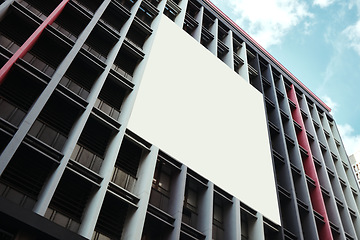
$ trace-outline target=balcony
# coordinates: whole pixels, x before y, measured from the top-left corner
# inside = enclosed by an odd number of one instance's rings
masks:
[[[3,173],[0,178],[0,195],[8,200],[25,208],[32,209],[32,208],[36,202],[37,198],[50,174],[58,163],[39,151],[34,149],[26,144],[21,144]]]
[[[44,217],[57,224],[72,231],[77,232],[79,228],[84,210],[93,191],[94,185],[85,178],[78,174],[68,169],[66,169],[62,176],[47,210]]]
[[[0,118],[1,118],[15,126],[19,126],[26,114],[23,110],[12,104],[4,99],[0,97]]]
[[[248,65],[248,70],[250,75],[253,76],[258,76],[258,72],[254,67],[249,64]]]
[[[0,45],[12,53],[14,53],[21,47],[13,41],[7,37],[3,35],[0,35]],[[9,56],[10,58],[10,55]]]
[[[114,167],[114,169],[111,181],[121,187],[129,191],[129,192],[133,192],[137,179],[138,178],[136,178],[117,167]]]
[[[107,26],[113,31],[115,31],[117,35],[119,35],[121,29],[130,16],[130,11],[129,11],[121,6],[119,6],[113,2],[111,2],[101,17],[100,21]]]
[[[95,228],[95,230],[91,239],[94,240],[104,240],[117,239],[121,239],[122,232],[126,218],[127,217],[130,205],[127,202],[108,191],[105,196],[105,198],[100,211]]]
[[[46,16],[42,11],[39,10],[35,7],[30,4],[26,1],[22,0],[15,0],[19,3],[24,7],[34,14],[36,16],[42,20],[43,21],[47,18],[47,14]]]
[[[124,7],[129,11],[131,11],[131,10],[133,6],[137,0],[115,0],[116,3]]]
[[[137,174],[140,162],[142,155],[142,148],[127,138],[124,138],[118,154],[115,166],[113,172],[112,181],[123,188],[131,192],[135,185],[137,178]]]
[[[53,27],[64,35],[68,38],[75,42],[77,40],[77,36],[76,36],[69,31],[64,28],[55,22],[54,22],[50,25]]]
[[[181,8],[172,0],[167,0],[167,2],[164,10],[164,14],[169,17],[172,21],[174,21],[177,15],[181,12]]]
[[[44,61],[38,57],[29,52],[27,52],[23,58],[23,60],[27,62],[38,70],[46,74],[47,76],[52,77],[55,71],[54,67],[51,66]]]
[[[78,144],[76,144],[76,145],[73,152],[70,158],[91,170],[97,173],[99,173],[99,171],[103,161],[103,159],[88,149]]]
[[[91,15],[93,15],[100,5],[101,5],[102,1],[100,0],[90,0],[92,1],[86,0],[71,0],[74,2],[80,6],[81,6],[81,8]]]
[[[60,84],[68,89],[77,95],[84,99],[88,99],[87,98],[89,94],[89,91],[82,87],[74,81],[69,78],[70,77],[64,76],[61,79],[59,84]]]
[[[201,35],[201,43],[205,46],[206,46],[214,39],[214,35],[205,27],[203,25]]]
[[[133,74],[128,73],[122,69],[118,66],[114,64],[113,64],[111,68],[112,69],[118,74],[126,79],[126,80],[131,81],[132,81],[133,76],[131,75]]]
[[[110,105],[108,104],[104,101],[98,98],[95,103],[95,107],[102,111],[108,115],[116,120],[118,120],[120,113],[121,112]]]

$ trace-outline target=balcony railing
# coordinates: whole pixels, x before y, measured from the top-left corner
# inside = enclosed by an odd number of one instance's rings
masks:
[[[8,50],[13,53],[14,53],[21,47],[18,45],[14,42],[5,36],[0,34],[0,45],[1,45]]]
[[[130,42],[131,44],[137,48],[142,51],[142,46],[134,41],[127,37],[125,37],[126,41]]]
[[[152,187],[150,198],[150,203],[154,206],[166,212],[168,211],[169,201],[169,196],[168,196],[153,188]]]
[[[36,120],[33,125],[29,131],[29,134],[33,136],[43,142],[59,151],[61,151],[67,139],[67,137],[63,135],[54,129],[42,122],[38,120]]]
[[[127,80],[132,81],[133,76],[125,71],[115,64],[113,64],[111,68],[117,72],[119,74],[127,79]]]
[[[87,7],[82,3],[80,1],[74,0],[72,1],[76,3],[79,5],[86,11],[91,15],[95,14],[94,13],[91,9]]]
[[[104,62],[107,59],[106,56],[105,56],[98,52],[93,48],[87,44],[85,42],[83,45],[84,50],[85,49],[93,55],[99,59]]]
[[[89,93],[90,92],[65,76],[64,75],[60,81],[60,84],[67,88],[84,99],[86,99],[88,97]]]
[[[47,16],[40,11],[35,8],[31,5],[25,1],[23,0],[17,0],[18,4],[19,3],[29,10],[37,16],[44,21],[47,17]]]
[[[94,240],[111,240],[111,238],[106,236],[106,235],[103,234],[97,231],[94,231],[91,239]]]
[[[111,106],[102,100],[101,99],[97,99],[95,103],[95,107],[102,111],[108,115],[116,120],[118,120],[120,113],[120,111]]]
[[[74,149],[73,154],[72,152],[71,159],[72,159],[77,162],[90,169],[97,173],[99,173],[103,160],[103,159],[94,153],[90,151],[84,147],[77,144]]]
[[[52,26],[63,34],[67,37],[74,41],[78,40],[77,39],[77,36],[73,35],[72,33],[65,29],[61,26],[55,22],[54,22],[50,25]]]
[[[52,77],[53,73],[54,75],[55,69],[53,68],[49,65],[40,59],[29,52],[23,57],[23,61],[24,60],[42,72],[51,77]]]
[[[44,216],[44,217],[57,224],[74,232],[77,232],[80,226],[80,223],[69,217],[61,213],[56,210],[49,207],[46,212]]]
[[[129,174],[126,173],[119,168],[115,166],[114,169],[112,179],[111,181],[121,187],[131,192],[133,191],[135,184],[137,179]]]
[[[23,119],[25,117],[26,113],[17,107],[13,105],[7,101],[1,98],[0,99],[0,118],[2,118],[7,121],[16,126],[20,126],[19,125]]]

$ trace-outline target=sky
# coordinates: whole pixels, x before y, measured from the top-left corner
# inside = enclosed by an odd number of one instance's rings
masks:
[[[347,154],[351,155],[360,149],[360,11],[360,0],[212,0],[213,3],[244,30],[302,82],[332,109],[331,113],[334,117],[342,138]]]

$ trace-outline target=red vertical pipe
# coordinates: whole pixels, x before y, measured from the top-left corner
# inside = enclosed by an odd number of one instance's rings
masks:
[[[65,6],[69,1],[70,0],[63,0],[56,8],[42,23],[36,30],[26,41],[13,55],[5,64],[0,70],[0,85],[2,84],[6,76],[15,62],[20,58],[24,56],[33,46],[36,42],[45,28],[49,25],[53,23],[53,21],[57,18],[64,8]]]
[[[328,240],[333,239],[325,205],[322,194],[318,177],[313,159],[311,150],[309,142],[306,134],[306,130],[305,125],[303,121],[296,94],[294,87],[294,85],[291,85],[291,89],[288,92],[288,98],[296,104],[296,108],[292,110],[292,116],[294,120],[302,127],[302,131],[297,132],[297,138],[300,145],[308,152],[308,156],[303,160],[303,164],[306,175],[307,175],[315,181],[315,188],[310,191],[310,196],[312,204],[314,210],[321,214],[324,218],[325,225],[319,226],[318,230],[319,238],[324,240]]]

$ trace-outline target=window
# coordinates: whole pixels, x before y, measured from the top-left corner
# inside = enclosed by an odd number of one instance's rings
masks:
[[[214,203],[213,212],[213,233],[212,231],[213,238],[214,240],[217,239],[219,240],[224,238],[224,234],[223,217],[223,206],[216,203]]]
[[[162,161],[158,161],[155,171],[150,199],[150,203],[164,211],[168,211],[169,202],[170,194],[171,172],[170,168],[166,165],[166,163]]]

